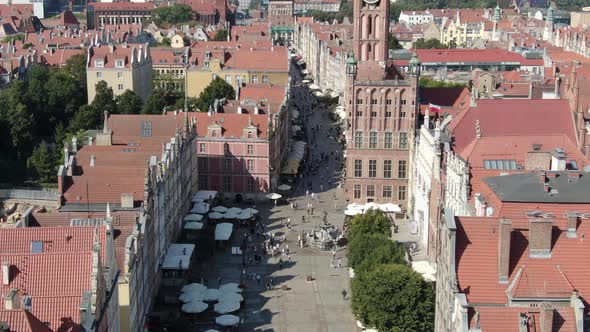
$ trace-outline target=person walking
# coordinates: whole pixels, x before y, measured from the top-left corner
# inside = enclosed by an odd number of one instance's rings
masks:
[[[261,277],[260,274],[256,274],[256,280],[258,285],[260,285],[261,281]]]
[[[217,279],[218,283],[218,288],[221,284],[221,282],[222,278],[220,274]]]
[[[346,301],[346,298],[347,292],[344,288],[342,291],[343,301]]]
[[[340,269],[342,266],[341,258],[338,258],[338,268]]]

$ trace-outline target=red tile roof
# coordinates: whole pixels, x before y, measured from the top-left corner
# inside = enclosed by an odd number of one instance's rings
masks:
[[[119,2],[92,2],[87,4],[93,6],[95,11],[101,10],[104,11],[109,10],[107,11],[134,10],[151,10],[155,9],[155,4],[148,2],[130,2],[123,1]]]
[[[520,65],[535,66],[544,66],[543,59],[527,59],[517,53],[499,49],[418,49],[414,50],[423,64],[436,64],[452,62],[467,63],[519,63]],[[395,64],[402,65],[407,65],[410,60],[397,60]]]
[[[197,127],[197,135],[200,137],[205,137],[208,133],[208,126],[215,123],[221,125],[223,129],[223,138],[239,138],[243,136],[243,129],[251,123],[258,127],[260,139],[268,139],[267,135],[268,125],[268,115],[242,114],[214,113],[209,116],[207,113],[190,113],[191,118],[196,115]]]
[[[287,47],[281,46],[275,46],[270,49],[256,49],[240,48],[233,53],[231,57],[225,62],[225,68],[230,69],[234,69],[262,71],[288,72],[289,68],[289,63]]]
[[[283,103],[286,97],[286,86],[281,85],[261,84],[248,84],[240,89],[240,100],[251,99],[255,101],[266,99],[275,107]]]
[[[52,330],[42,323],[38,318],[33,315],[30,311],[21,309],[15,310],[0,310],[0,322],[5,322],[9,324],[9,331],[20,332],[52,332]]]
[[[3,297],[13,288],[17,288],[22,295],[30,295],[32,299],[32,313],[43,322],[50,322],[50,327],[55,330],[66,327],[71,324],[74,330],[79,330],[81,298],[84,292],[90,291],[92,287],[92,252],[78,252],[76,253],[52,253],[30,254],[0,254],[0,261],[7,262],[11,265],[11,279],[9,285],[2,285],[0,291]],[[2,308],[6,308],[2,302]]]
[[[532,103],[530,100],[504,99],[502,100],[477,100],[477,107],[472,107],[452,120],[449,126],[453,133],[455,152],[462,153],[476,138],[476,121],[479,121],[481,137],[498,137],[510,135],[514,136],[566,134],[573,142],[577,142],[575,130],[568,102],[564,100],[536,100]]]
[[[479,306],[475,308],[480,312],[480,327],[481,331],[490,332],[495,332],[518,331],[518,327],[520,323],[520,317],[521,313],[526,313],[526,315],[535,319],[530,319],[528,325],[531,332],[534,325],[538,328],[539,324],[538,309],[534,308],[520,307],[493,307]],[[555,307],[553,326],[553,331],[575,331],[576,327],[574,310],[570,307]],[[470,328],[475,328],[475,321],[472,314],[470,317]],[[470,315],[474,311],[471,310]]]
[[[96,65],[95,60],[103,60],[103,64],[104,68],[116,68],[116,60],[123,60],[124,68],[130,68],[132,61],[133,53],[135,50],[135,61],[140,61],[139,55],[140,51],[145,52],[146,48],[145,45],[139,44],[129,44],[124,46],[115,46],[112,51],[108,45],[94,46],[91,49],[91,55],[88,64],[88,68],[97,68]],[[142,57],[146,54],[142,52]]]

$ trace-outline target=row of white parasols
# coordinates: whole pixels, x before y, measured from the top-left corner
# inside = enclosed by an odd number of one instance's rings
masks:
[[[227,208],[223,206],[216,206],[211,210],[214,211],[208,214],[209,219],[230,219],[247,220],[252,218],[260,212],[256,209],[250,208],[242,209],[234,207],[230,208]]]
[[[193,314],[201,313],[210,308],[208,302],[217,302],[214,306],[214,312],[222,315],[215,319],[217,325],[224,326],[233,326],[239,323],[239,317],[234,315],[228,315],[240,309],[240,303],[243,302],[242,290],[237,283],[230,283],[222,285],[219,289],[208,288],[200,283],[194,283],[183,286],[179,300],[184,303],[181,309],[183,312]]]

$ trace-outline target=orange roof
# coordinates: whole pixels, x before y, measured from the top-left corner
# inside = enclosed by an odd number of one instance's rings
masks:
[[[131,2],[124,1],[120,2],[89,2],[88,5],[94,7],[94,11],[115,11],[128,10],[132,11],[137,10],[151,10],[155,9],[155,5],[153,3]]]
[[[139,44],[130,44],[125,46],[116,46],[111,49],[110,45],[93,46],[91,49],[91,55],[88,64],[88,68],[96,68],[95,60],[102,60],[104,68],[116,68],[116,60],[123,60],[123,66],[126,68],[130,68],[132,61],[133,52],[135,52],[136,61],[140,60],[139,56],[140,50],[145,53],[145,45]],[[146,54],[142,52],[142,57]]]
[[[215,113],[210,115],[206,113],[190,113],[191,118],[195,115],[197,123],[197,135],[200,137],[205,137],[208,133],[208,126],[216,123],[223,127],[222,138],[239,138],[243,136],[243,129],[251,123],[259,129],[259,139],[268,139],[267,135],[268,125],[268,115],[244,114]]]
[[[518,331],[518,327],[521,322],[520,317],[522,312],[535,319],[529,319],[528,325],[531,332],[534,326],[539,326],[538,315],[538,309],[534,308],[518,307],[506,307],[502,306],[498,307],[478,306],[475,308],[479,311],[480,317],[480,327],[481,331],[492,332]],[[555,307],[553,325],[553,331],[575,331],[575,316],[573,308],[569,307]],[[473,318],[474,309],[470,309],[470,328],[475,328],[475,321]]]
[[[44,324],[28,310],[17,309],[15,310],[0,310],[0,321],[8,323],[10,327],[10,331],[27,332],[51,332],[53,331]]]
[[[225,62],[225,68],[230,69],[252,70],[263,71],[288,72],[289,66],[287,47],[281,46],[275,46],[270,49],[265,49],[241,48],[235,51],[231,57]]]
[[[281,85],[261,84],[248,84],[240,89],[240,100],[251,99],[256,101],[260,101],[265,99],[269,101],[274,107],[278,106],[284,102],[286,97],[285,92],[286,86]]]

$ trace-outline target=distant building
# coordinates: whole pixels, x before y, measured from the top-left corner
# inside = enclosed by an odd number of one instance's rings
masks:
[[[139,96],[145,101],[152,92],[152,61],[149,49],[149,45],[130,44],[117,46],[111,45],[92,46],[88,48],[87,61],[87,78],[88,102],[91,103],[94,99],[96,93],[95,88],[96,84],[101,81],[105,81],[108,86],[112,88],[115,95],[119,95],[127,90],[131,90]]]
[[[87,29],[96,29],[106,25],[135,24],[144,23],[151,18],[151,13],[155,7],[153,3],[145,2],[146,3],[124,2],[88,2],[86,11],[87,19]]]
[[[286,45],[290,45],[293,39],[294,9],[294,4],[293,0],[269,0],[268,7],[268,22],[270,23],[271,31],[271,37],[274,44]]]
[[[418,24],[424,24],[432,22],[434,17],[430,12],[426,10],[427,11],[401,11],[398,19],[399,23],[403,23],[411,25]]]
[[[340,9],[340,1],[336,0],[294,0],[294,14],[299,15],[304,15],[310,11],[333,12],[338,12]]]
[[[414,57],[407,72],[403,73],[392,63],[388,61],[389,1],[354,1],[353,55],[348,56],[346,64],[347,81],[344,97],[347,116],[346,127],[346,183],[347,199],[351,202],[365,203],[369,202],[398,204],[405,209],[409,196],[408,180],[412,175],[411,155],[413,155],[414,133],[417,120],[418,98],[418,84],[420,72],[420,61]]]

